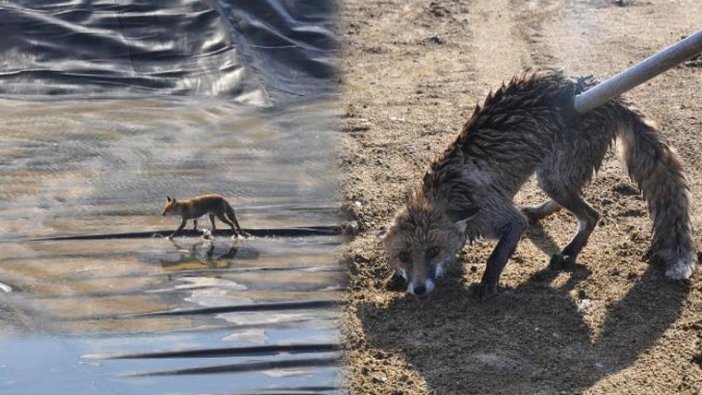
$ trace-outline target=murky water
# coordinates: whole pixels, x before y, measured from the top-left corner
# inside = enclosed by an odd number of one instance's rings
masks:
[[[336,103],[330,99],[334,40],[328,29],[333,11],[330,1],[205,2],[184,0],[163,2],[124,1],[6,2],[0,5],[0,95],[0,257],[0,394],[329,394],[340,392],[338,363],[341,357],[337,303],[345,285],[335,255],[343,239],[337,233],[337,199],[334,193]],[[219,235],[208,239],[192,232],[169,241],[156,232],[175,229],[181,219],[159,216],[166,195],[184,198],[205,193],[220,193],[230,201],[242,226],[259,236],[244,240]],[[202,220],[199,227],[209,229],[209,221]]]

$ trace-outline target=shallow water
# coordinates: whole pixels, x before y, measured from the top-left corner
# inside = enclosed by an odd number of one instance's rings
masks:
[[[3,281],[14,289],[3,298],[4,321],[14,326],[14,332],[0,338],[0,388],[3,393],[31,394],[52,393],[229,393],[233,390],[302,387],[314,383],[316,393],[335,392],[338,381],[337,363],[340,356],[337,314],[334,304],[344,286],[333,254],[339,240],[333,237],[307,239],[201,240],[192,238],[169,241],[162,239],[99,241],[66,241],[6,243],[0,264]]]
[[[179,220],[153,218],[159,213],[167,195],[180,198],[206,193],[218,193],[231,198],[242,225],[255,228],[280,226],[329,225],[335,220],[331,214],[334,210],[333,170],[334,152],[332,130],[336,112],[335,103],[315,101],[264,109],[232,105],[220,100],[206,99],[160,99],[42,102],[0,100],[0,118],[4,120],[0,145],[0,195],[4,199],[0,206],[0,240],[31,236],[106,233],[129,230],[146,230],[149,226],[178,224]],[[200,223],[209,226],[209,220]]]
[[[338,361],[341,357],[337,303],[345,285],[335,255],[344,238],[337,234],[337,199],[334,192],[335,158],[334,125],[338,112],[330,82],[335,47],[330,32],[333,3],[312,1],[200,2],[183,0],[157,3],[133,1],[5,2],[0,7],[0,82],[0,284],[0,394],[132,394],[153,393],[176,394],[328,394],[340,392]],[[159,216],[166,195],[183,198],[205,193],[220,193],[230,201],[243,228],[278,236],[241,239],[219,236],[208,239],[193,233],[169,241],[156,232],[177,228],[180,218]],[[210,228],[207,218],[200,220],[200,228]]]
[[[165,195],[183,197],[205,192],[217,192],[229,198],[244,228],[267,229],[301,226],[331,226],[337,223],[333,183],[331,120],[336,112],[333,105],[313,101],[286,106],[284,110],[242,108],[215,101],[159,100],[50,103],[7,101],[0,104],[0,115],[6,121],[1,146],[4,162],[0,168],[0,218],[0,279],[6,292],[2,297],[3,350],[23,350],[21,359],[8,351],[0,357],[1,392],[42,393],[57,386],[65,393],[214,393],[239,389],[294,388],[313,383],[312,393],[334,391],[338,383],[337,363],[340,356],[335,303],[344,287],[334,253],[342,241],[339,236],[235,239],[228,238],[177,237],[172,241],[159,237],[124,239],[34,241],[36,237],[101,234],[174,229],[180,218],[159,216]],[[216,358],[188,354],[173,358],[95,359],[86,354],[195,350],[229,349]],[[324,346],[293,354],[275,348],[260,356],[255,351],[236,353],[240,347],[288,345]],[[208,375],[207,380],[189,380],[190,375]],[[41,371],[41,382],[31,379]],[[201,227],[209,228],[209,221],[201,221]],[[148,378],[134,376],[158,374]]]

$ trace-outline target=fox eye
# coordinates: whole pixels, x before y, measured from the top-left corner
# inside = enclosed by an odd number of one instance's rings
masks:
[[[426,258],[428,259],[432,259],[439,255],[439,247],[434,246],[434,247],[429,248],[426,252]]]
[[[409,253],[405,252],[407,251],[403,251],[399,253],[399,257],[398,255],[400,261],[405,263],[409,263],[411,259]]]

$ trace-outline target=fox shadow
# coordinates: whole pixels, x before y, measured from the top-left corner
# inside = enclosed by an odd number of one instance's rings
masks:
[[[551,287],[551,281],[558,274],[547,269],[540,271],[516,288],[504,290],[498,297],[485,301],[479,301],[472,297],[472,289],[461,284],[460,279],[446,279],[429,300],[421,302],[408,295],[383,308],[369,303],[359,305],[357,312],[370,346],[398,353],[423,376],[430,390],[437,394],[538,393],[576,392],[589,388],[602,378],[627,368],[644,352],[649,349],[679,317],[689,291],[689,285],[665,279],[658,267],[650,266],[642,276],[631,280],[635,282],[625,297],[610,306],[588,299],[585,295],[573,296],[572,287],[582,276],[583,268],[576,268],[570,275],[573,279],[560,288]],[[585,309],[597,309],[588,317],[595,322],[587,322]]]

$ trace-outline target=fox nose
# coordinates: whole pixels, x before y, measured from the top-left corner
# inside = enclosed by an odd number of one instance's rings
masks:
[[[415,295],[420,296],[426,294],[426,289],[425,285],[419,285],[415,287],[414,286],[414,291]]]

